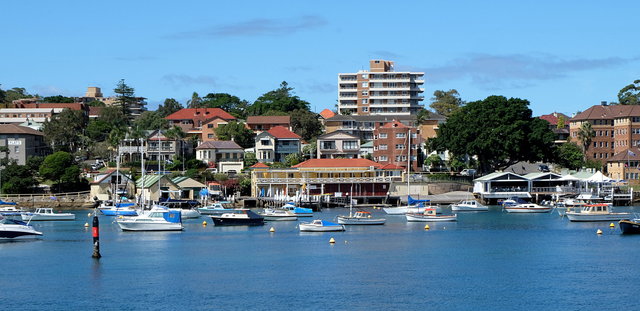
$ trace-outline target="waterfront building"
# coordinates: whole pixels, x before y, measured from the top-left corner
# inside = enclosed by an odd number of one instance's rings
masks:
[[[118,171],[114,169],[111,169],[105,172],[93,175],[93,179],[90,183],[90,197],[100,200],[111,200],[115,199],[117,195],[124,196],[135,194],[135,182],[128,176],[131,176],[122,171]]]
[[[325,134],[318,137],[316,142],[317,158],[358,158],[360,153],[360,138],[347,132],[342,130],[335,131]]]
[[[258,134],[263,131],[267,131],[276,126],[281,126],[291,131],[291,123],[290,116],[248,116],[246,122],[247,128],[251,129],[254,133]]]
[[[423,140],[415,127],[408,126],[396,120],[377,128],[374,132],[373,151],[373,160],[383,165],[391,164],[402,167],[406,170],[408,163],[410,162],[412,171],[422,171],[422,160],[423,158],[421,148]]]
[[[614,156],[609,158],[607,162],[607,171],[610,178],[617,180],[626,180],[632,184],[636,184],[640,183],[640,148],[636,147],[632,147],[616,154]]]
[[[202,189],[207,187],[205,185],[189,177],[180,176],[172,179],[172,182],[180,188],[179,192],[174,192],[176,193],[169,198],[175,199],[194,200],[199,200],[199,194]]]
[[[215,129],[222,124],[226,124],[232,121],[236,121],[236,118],[230,114],[219,108],[184,108],[164,118],[168,120],[171,126],[177,126],[190,136],[194,136],[200,141],[206,141],[217,140],[215,133]]]
[[[395,71],[394,61],[380,60],[370,60],[369,70],[361,70],[356,73],[338,73],[338,114],[347,115],[407,115],[416,114],[423,107],[421,103],[424,99],[422,86],[424,82],[424,72]]]
[[[166,175],[145,175],[144,178],[140,177],[136,182],[136,197],[138,201],[143,197],[145,201],[149,201],[158,202],[162,198],[168,198],[170,193],[179,191],[180,187],[176,184]]]
[[[581,191],[576,178],[565,178],[561,175],[551,172],[531,173],[524,176],[510,172],[495,172],[475,179],[473,192],[480,195],[481,199],[494,202],[499,199],[507,199],[515,197],[524,198],[531,198],[532,194],[545,195],[576,195]]]
[[[140,161],[142,152],[144,152],[146,159],[153,161],[159,161],[160,165],[165,165],[172,160],[174,156],[186,156],[192,154],[193,150],[192,145],[184,140],[172,138],[165,136],[165,132],[160,130],[153,131],[144,131],[144,144],[141,145],[141,141],[137,139],[126,138],[121,141],[119,148],[119,152],[124,162],[131,161]],[[161,170],[161,166],[157,169]]]
[[[8,155],[1,151],[0,157],[15,160],[18,165],[25,165],[29,157],[34,156],[47,156],[50,152],[49,145],[45,142],[43,133],[28,127],[20,126],[13,124],[0,124],[0,146],[8,148]]]
[[[320,195],[327,194],[337,196],[344,196],[351,191],[354,199],[363,198],[380,201],[387,196],[391,182],[402,180],[402,168],[392,167],[385,170],[381,164],[365,159],[311,159],[289,168],[276,169],[265,167],[254,167],[251,172],[252,180],[252,197],[269,197],[278,194],[287,196],[302,195]]]
[[[284,162],[287,155],[301,152],[301,137],[283,126],[276,126],[255,136],[255,149],[256,157],[259,162]]]
[[[196,147],[196,159],[197,159],[207,164],[209,168],[215,168],[216,172],[226,173],[231,172],[240,173],[244,168],[244,164],[243,160],[244,152],[243,148],[233,141],[206,141]]]

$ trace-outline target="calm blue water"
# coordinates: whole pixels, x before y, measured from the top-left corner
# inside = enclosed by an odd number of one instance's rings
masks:
[[[1,278],[0,295],[3,310],[177,310],[243,310],[322,309],[355,310],[610,310],[637,299],[640,286],[640,236],[621,236],[618,228],[610,230],[607,223],[572,223],[556,214],[506,214],[496,207],[489,212],[460,214],[458,223],[430,223],[431,231],[423,230],[424,223],[407,223],[402,216],[387,216],[388,222],[385,226],[351,227],[344,233],[299,233],[294,222],[276,222],[260,227],[229,227],[201,226],[202,219],[188,221],[182,233],[122,233],[109,217],[101,217],[101,251],[103,258],[98,261],[92,259],[91,230],[84,228],[88,211],[78,211],[75,222],[38,222],[35,227],[46,234],[41,240],[0,243]],[[337,209],[316,214],[327,221],[348,211]],[[640,207],[615,209],[640,212]],[[334,246],[327,242],[332,236],[338,241]],[[598,227],[605,232],[600,237],[595,233]],[[267,232],[272,225],[276,233]],[[383,211],[373,213],[382,216]]]

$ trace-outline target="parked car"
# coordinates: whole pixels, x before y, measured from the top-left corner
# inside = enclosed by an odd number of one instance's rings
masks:
[[[474,169],[463,169],[460,173],[461,176],[475,176],[477,173],[478,172]]]
[[[550,172],[550,171],[549,167],[545,164],[539,164],[538,166],[538,170],[541,172]]]

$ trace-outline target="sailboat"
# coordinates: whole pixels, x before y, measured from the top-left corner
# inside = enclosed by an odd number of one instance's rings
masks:
[[[383,208],[386,214],[391,215],[403,215],[407,213],[421,213],[425,211],[424,203],[429,202],[429,200],[416,200],[411,197],[409,193],[410,191],[410,178],[411,156],[411,132],[409,129],[408,134],[408,146],[407,169],[406,173],[407,185],[407,190],[408,206],[403,206]]]
[[[170,209],[164,206],[154,204],[150,210],[144,210],[145,205],[144,190],[145,179],[144,154],[144,141],[141,148],[142,187],[140,204],[141,208],[137,216],[129,217],[123,217],[115,220],[123,231],[182,231],[184,228],[182,224],[182,219],[180,211]]]
[[[137,214],[134,203],[126,202],[119,202],[119,198],[120,172],[120,148],[118,145],[118,154],[116,160],[116,184],[113,193],[115,196],[115,200],[103,202],[99,208],[102,214],[106,216],[136,216]]]
[[[358,211],[353,214],[353,201],[352,197],[353,187],[351,187],[351,194],[349,212],[349,216],[339,215],[337,218],[338,224],[347,225],[384,225],[387,219],[381,218],[372,218],[371,213],[364,211]]]

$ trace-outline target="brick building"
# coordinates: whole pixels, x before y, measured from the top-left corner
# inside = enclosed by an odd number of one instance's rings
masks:
[[[408,162],[411,162],[411,170],[416,171],[420,171],[422,166],[420,162],[422,157],[418,154],[422,151],[420,147],[423,143],[423,139],[419,134],[416,128],[408,126],[396,120],[394,120],[374,130],[374,145],[373,156],[375,161],[383,165],[392,164],[402,167],[406,169]]]

